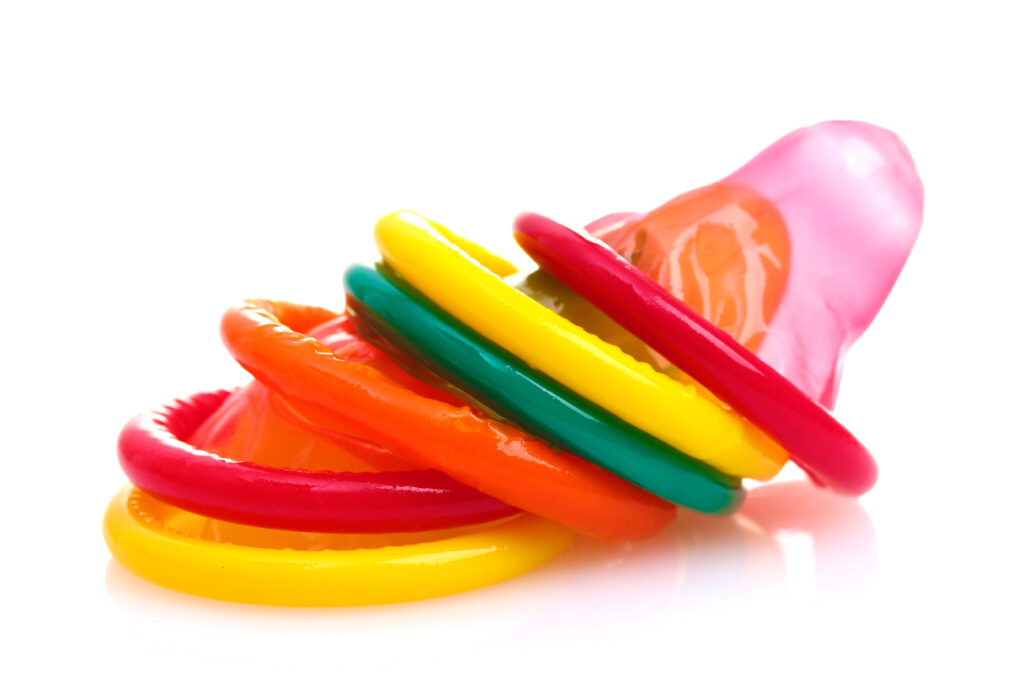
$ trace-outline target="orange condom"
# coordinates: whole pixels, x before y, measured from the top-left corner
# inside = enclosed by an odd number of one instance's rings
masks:
[[[665,527],[674,517],[675,507],[576,456],[555,450],[515,427],[486,416],[474,408],[426,397],[404,386],[374,368],[337,357],[324,344],[304,334],[338,315],[325,309],[269,300],[248,300],[228,310],[221,321],[225,345],[243,367],[301,411],[324,413],[351,427],[350,433],[374,441],[410,462],[445,472],[456,480],[517,507],[557,521],[586,534],[610,541],[648,537]]]

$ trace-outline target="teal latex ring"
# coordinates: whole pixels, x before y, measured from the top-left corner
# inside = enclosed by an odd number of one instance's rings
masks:
[[[383,264],[376,270],[355,264],[345,273],[345,285],[357,328],[384,339],[500,416],[515,422],[539,438],[583,458],[668,501],[706,513],[723,514],[736,510],[744,495],[738,478],[725,475],[635,428],[532,368],[447,314]]]

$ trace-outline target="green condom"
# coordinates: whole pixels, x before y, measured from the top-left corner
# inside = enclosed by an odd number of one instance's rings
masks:
[[[704,513],[723,514],[736,510],[744,495],[738,478],[721,473],[627,423],[546,376],[452,317],[382,264],[376,270],[356,264],[345,273],[345,284],[357,329],[370,338],[380,336],[493,413],[515,423],[542,440],[585,459],[666,500]]]

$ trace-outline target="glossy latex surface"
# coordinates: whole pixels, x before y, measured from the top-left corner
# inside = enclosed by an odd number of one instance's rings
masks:
[[[501,498],[515,491],[515,482],[529,482],[535,493],[555,499],[568,489],[579,492],[577,497],[551,505],[552,517],[583,532],[609,541],[652,536],[671,521],[675,510],[655,497],[574,456],[553,449],[518,428],[493,419],[466,405],[458,405],[420,395],[367,365],[345,361],[332,354],[322,343],[291,328],[308,331],[336,316],[329,311],[287,303],[252,299],[227,311],[222,320],[222,334],[229,350],[258,380],[301,410],[322,413],[351,427],[351,433],[381,445],[419,465],[438,469],[472,488]]]
[[[769,202],[752,190],[736,184],[719,183],[682,194],[646,215],[598,231],[597,236],[639,269],[749,349],[756,350],[764,338],[782,297],[789,275],[790,247],[788,233],[781,217]]]
[[[189,440],[196,447],[223,457],[279,467],[356,472],[400,471],[420,469],[389,449],[358,435],[351,425],[321,411],[299,408],[258,381],[238,390],[201,424]],[[459,401],[447,393],[417,379],[405,371],[384,352],[365,341],[357,334],[348,316],[341,315],[313,328],[308,335],[323,344],[337,357],[346,361],[374,368],[392,380],[425,397],[455,403]]]
[[[722,182],[682,195],[646,214],[615,214],[593,223],[587,228],[705,318],[731,334],[809,396],[829,408],[834,407],[844,353],[869,324],[888,295],[920,231],[923,209],[923,187],[904,143],[890,131],[862,122],[832,121],[800,129],[780,139]]]
[[[820,483],[846,494],[860,495],[872,487],[878,474],[875,463],[864,447],[825,410],[724,331],[708,322],[637,268],[598,241],[538,215],[523,215],[516,220],[516,239],[539,265],[604,311],[739,412],[761,426],[789,451],[792,459]]]
[[[766,479],[775,475],[785,462],[786,453],[755,426],[697,393],[693,387],[676,382],[573,324],[515,290],[451,242],[427,220],[409,211],[382,217],[375,229],[378,246],[386,262],[404,279],[454,317],[551,378],[652,436],[730,475]]]
[[[194,447],[186,438],[232,396],[228,391],[198,394],[133,419],[122,430],[118,443],[119,462],[131,481],[159,497],[186,509],[228,521],[292,530],[331,532],[380,532],[445,528],[491,520],[513,514],[516,509],[453,480],[438,471],[367,472],[359,473],[302,470],[229,460]]]
[[[727,477],[639,431],[539,373],[440,310],[383,265],[380,273],[362,266],[350,266],[344,278],[360,332],[370,340],[375,331],[450,382],[461,387],[498,414],[511,418],[539,437],[607,469],[646,490],[675,503],[710,513],[725,513],[735,508],[743,497],[737,479]],[[508,499],[524,509],[541,514],[547,502],[528,500],[529,484],[525,482],[519,499]],[[574,497],[574,492],[565,492],[565,497]]]
[[[327,547],[311,551],[308,536],[295,533],[290,537],[274,533],[283,547],[274,549],[267,538],[261,546],[242,545],[260,532],[234,528],[218,529],[216,522],[205,523],[132,487],[126,487],[111,500],[104,518],[104,535],[113,556],[125,567],[145,579],[179,591],[222,600],[289,606],[332,606],[363,605],[418,600],[470,590],[505,580],[537,567],[557,555],[568,544],[572,533],[555,523],[525,514],[454,536],[398,546],[382,545],[396,538],[364,541],[371,548],[339,549],[360,540],[328,541]]]

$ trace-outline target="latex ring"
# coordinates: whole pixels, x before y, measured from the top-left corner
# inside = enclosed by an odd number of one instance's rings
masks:
[[[352,473],[287,469],[225,459],[193,447],[184,440],[220,406],[231,392],[201,393],[133,419],[123,428],[118,441],[119,460],[130,481],[175,506],[216,518],[252,525],[302,531],[374,533],[448,528],[506,517],[517,512],[514,507],[482,494],[434,470]]]
[[[356,427],[361,436],[387,448],[409,462],[442,471],[462,483],[515,506],[555,520],[588,535],[611,541],[651,536],[671,522],[676,509],[660,499],[575,456],[555,450],[516,427],[491,418],[466,405],[455,405],[419,395],[372,368],[338,358],[318,341],[290,328],[311,329],[337,315],[329,311],[280,302],[250,300],[227,311],[222,320],[223,340],[235,358],[259,380],[299,409],[309,406]]]
[[[726,513],[735,509],[743,498],[738,479],[728,477],[652,438],[526,366],[521,361],[453,319],[399,279],[387,266],[380,266],[381,274],[360,265],[347,270],[344,281],[350,295],[348,308],[356,310],[355,322],[362,337],[381,348],[373,332],[399,347],[403,351],[498,414],[515,421],[539,437],[596,464],[669,501],[708,513]]]
[[[247,546],[187,536],[170,528],[165,522],[181,511],[155,500],[137,488],[126,487],[111,500],[104,518],[104,537],[113,556],[127,569],[145,579],[175,590],[210,598],[242,602],[294,606],[346,606],[411,601],[456,593],[490,585],[529,571],[556,556],[567,544],[572,534],[563,527],[535,516],[521,515],[487,529],[448,538],[400,546],[346,550],[303,550]]]
[[[518,217],[515,226],[517,242],[542,268],[577,292],[743,415],[769,433],[817,483],[844,494],[859,495],[871,489],[877,477],[877,466],[867,449],[829,413],[761,359],[698,314],[604,244],[541,216],[529,214]]]
[[[409,211],[385,215],[376,225],[375,238],[385,260],[404,279],[457,319],[549,377],[639,429],[727,474],[766,480],[776,475],[786,461],[786,453],[754,425],[697,393],[695,388],[671,379],[579,327],[516,290],[444,236],[433,223]]]

